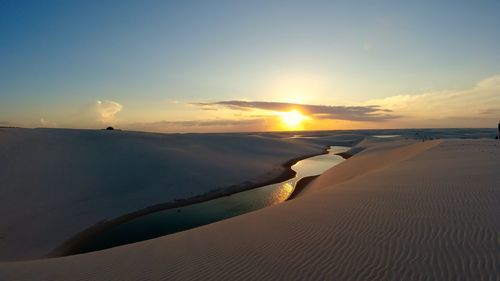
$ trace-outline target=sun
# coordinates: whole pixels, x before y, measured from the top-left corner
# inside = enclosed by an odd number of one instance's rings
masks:
[[[290,129],[300,129],[303,121],[309,119],[309,117],[303,115],[303,114],[296,110],[292,110],[288,112],[284,112],[280,113],[280,116],[281,120],[286,127]]]

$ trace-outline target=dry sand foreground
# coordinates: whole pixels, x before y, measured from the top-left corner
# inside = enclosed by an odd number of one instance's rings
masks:
[[[411,144],[400,142],[373,145],[345,162],[322,175],[297,198],[289,202],[209,225],[156,239],[99,252],[60,258],[0,264],[0,280],[278,280],[500,280],[500,142],[490,140],[447,140]]]

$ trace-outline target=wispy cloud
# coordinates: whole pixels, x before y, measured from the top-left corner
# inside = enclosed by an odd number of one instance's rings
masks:
[[[488,119],[496,119],[500,118],[500,75],[481,80],[471,88],[462,90],[435,91],[414,95],[398,95],[375,100],[370,100],[365,104],[377,104],[383,107],[391,110],[397,114],[403,115],[407,121],[417,122],[424,126],[429,126],[425,120],[433,120],[434,125],[443,126],[464,126],[464,124],[470,124],[476,126],[480,124],[488,125]],[[462,120],[461,122],[468,122],[463,124],[456,124],[457,120]]]
[[[225,119],[203,120],[197,120],[175,121],[162,121],[147,123],[135,123],[130,125],[144,126],[142,125],[161,126],[181,126],[185,127],[200,126],[224,126],[247,125],[257,125],[266,122],[266,120],[262,118],[260,119],[251,119],[237,120]]]
[[[119,121],[116,115],[123,111],[124,106],[118,102],[114,101],[106,100],[96,100],[96,101],[88,103],[79,107],[74,113],[63,120],[58,120],[60,126],[65,127],[76,127],[74,126],[85,128],[97,128],[105,126],[113,125]]]
[[[500,117],[500,108],[496,107],[498,108],[490,108],[486,109],[481,112],[480,113],[480,114],[489,116],[490,115],[496,115]]]
[[[95,113],[97,114],[97,120],[95,121],[99,121],[103,123],[108,123],[116,121],[116,114],[121,111],[123,110],[123,106],[119,103],[114,101],[105,100],[103,101],[97,100],[94,106]]]
[[[40,126],[46,128],[52,128],[57,127],[57,123],[52,121],[47,120],[44,118],[40,118],[39,123]]]
[[[1,121],[0,119],[0,126],[8,126],[12,124],[8,121]]]
[[[219,119],[197,120],[171,121],[163,121],[144,123],[136,123],[125,125],[123,125],[124,128],[136,130],[155,131],[161,132],[176,131],[209,131],[214,128],[218,128],[222,131],[232,131],[240,129],[251,129],[256,130],[261,129],[268,122],[270,118],[254,118],[252,119]]]
[[[377,105],[357,106],[339,106],[317,105],[277,102],[229,100],[231,101],[223,101],[206,103],[200,102],[190,104],[199,106],[203,109],[215,109],[218,107],[223,107],[235,110],[239,110],[248,111],[254,109],[273,111],[288,111],[293,109],[298,110],[305,114],[312,116],[317,119],[329,119],[355,121],[368,121],[375,122],[389,120],[399,118],[399,116],[392,114],[391,110],[385,109]]]

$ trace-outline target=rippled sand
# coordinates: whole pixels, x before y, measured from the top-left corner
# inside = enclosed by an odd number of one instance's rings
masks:
[[[209,225],[153,240],[83,255],[34,261],[0,264],[0,280],[250,280],[497,280],[500,275],[500,161],[500,142],[487,140],[448,140],[421,143],[395,142],[388,144],[366,145],[366,149],[318,178],[301,196],[289,202]]]

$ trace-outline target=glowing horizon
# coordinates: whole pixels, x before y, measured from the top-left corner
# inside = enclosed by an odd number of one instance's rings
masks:
[[[291,111],[279,112],[278,114],[286,130],[293,130],[291,131],[299,130],[303,130],[303,123],[305,120],[309,120],[312,118],[311,117],[303,115],[300,111],[296,110],[289,110]]]

